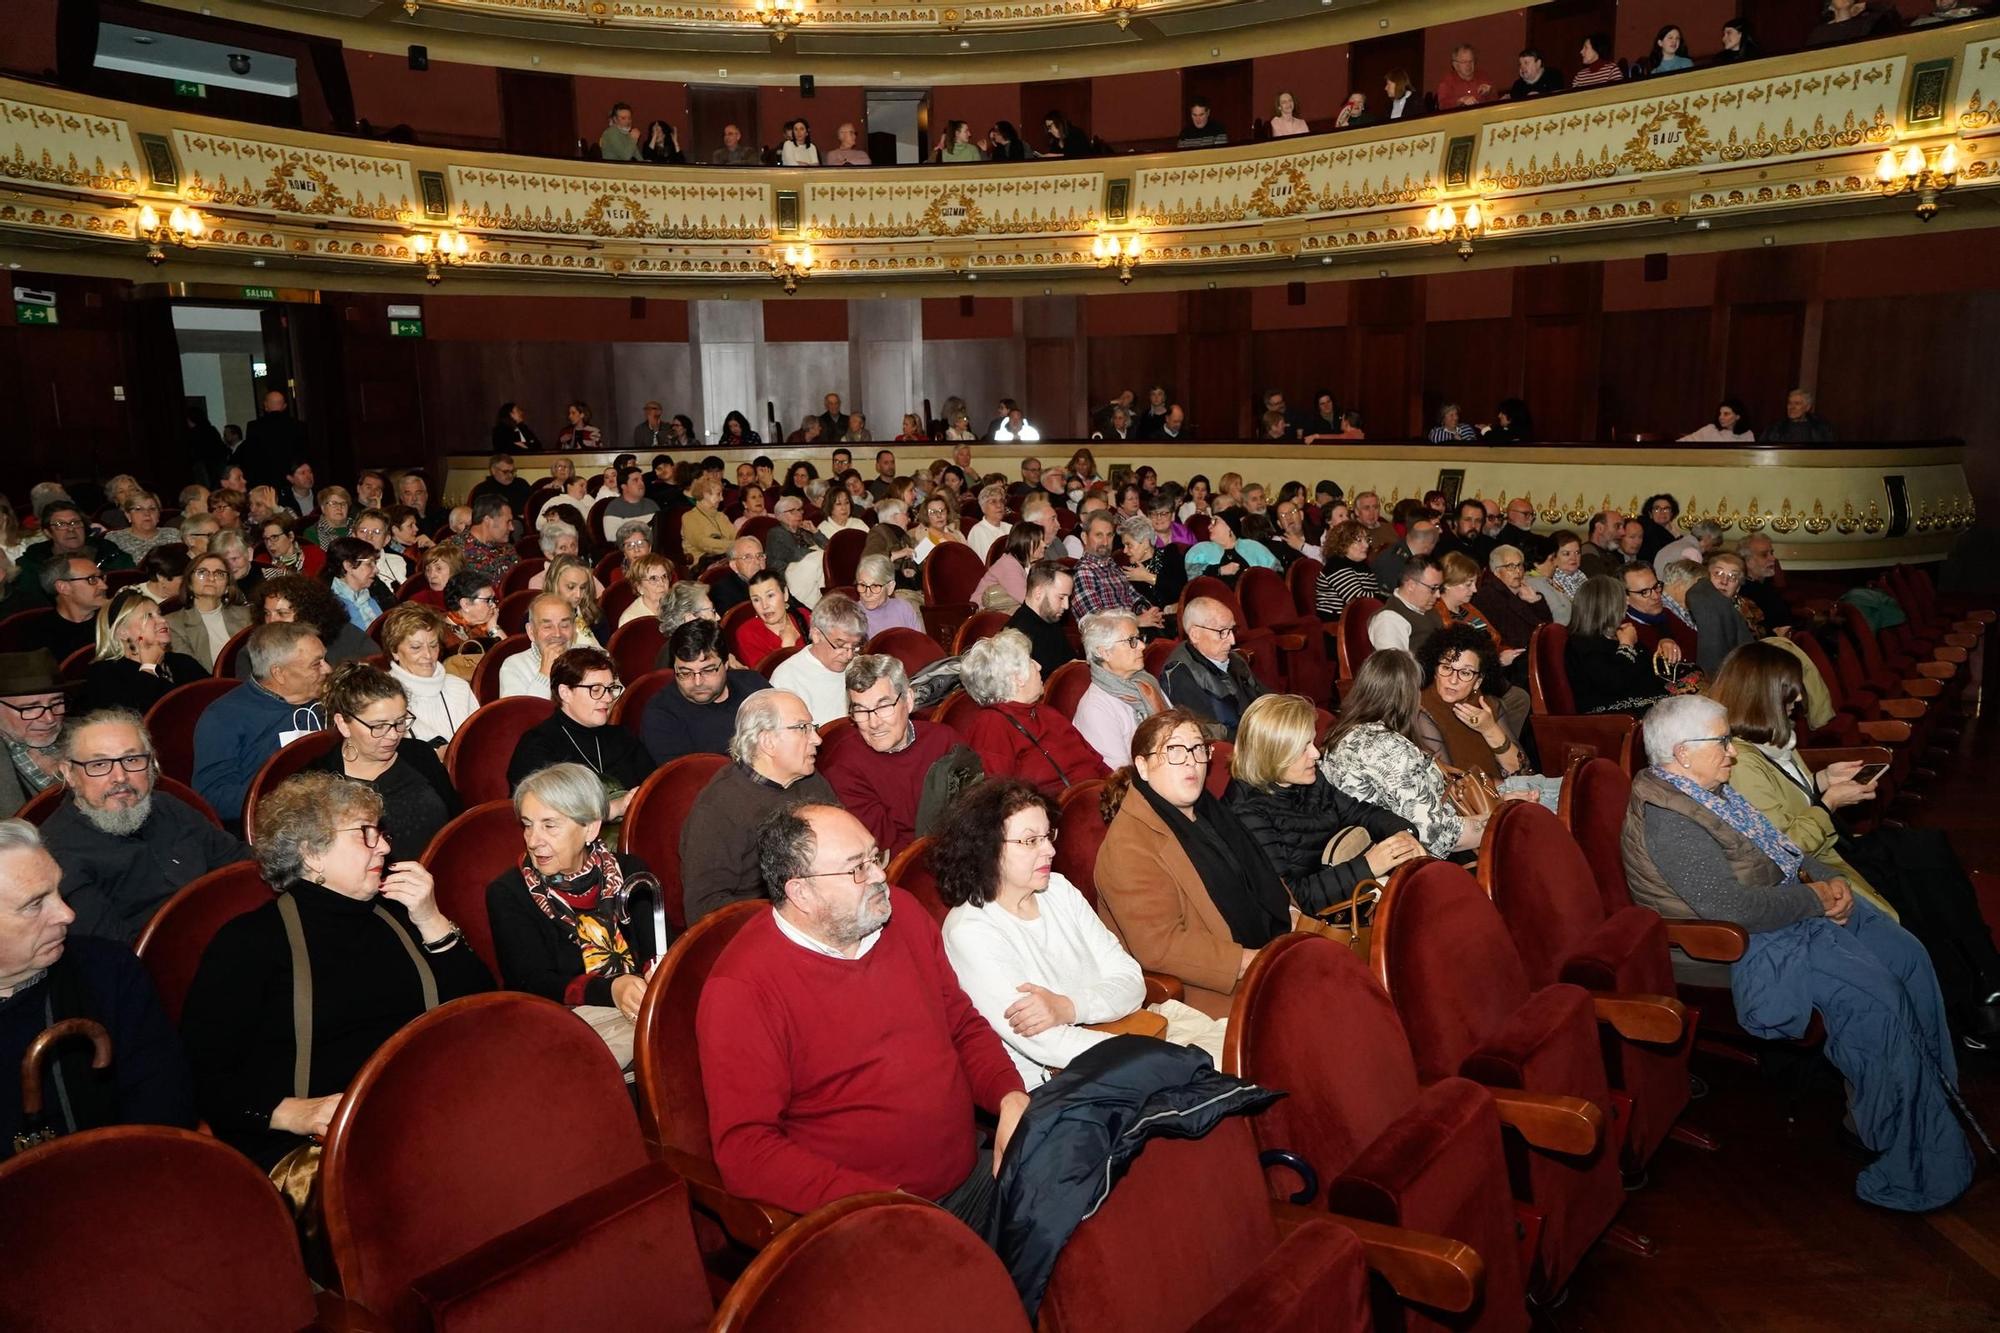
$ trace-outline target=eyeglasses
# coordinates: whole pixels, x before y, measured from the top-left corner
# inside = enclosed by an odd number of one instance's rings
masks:
[[[151,753],[135,753],[119,756],[70,761],[86,775],[92,778],[102,778],[108,776],[116,766],[127,772],[136,773],[147,771],[155,761]]]
[[[1711,574],[1711,581],[1717,584],[1739,584],[1743,578],[1742,573],[1731,571],[1719,570]]]
[[[1513,561],[1509,562],[1504,562],[1494,567],[1496,571],[1517,570],[1524,568],[1524,562],[1520,561]]]
[[[801,733],[809,732],[816,729],[814,723],[810,719],[792,724],[782,724],[775,729],[786,732]]]
[[[83,520],[76,518],[58,518],[49,520],[46,525],[49,529],[59,529],[63,530],[80,529],[84,526]]]
[[[341,832],[354,832],[359,834],[365,847],[373,850],[388,843],[387,835],[381,826],[376,824],[365,824],[354,826],[348,826],[336,831]]]
[[[53,701],[41,704],[24,705],[15,703],[11,700],[0,700],[0,703],[16,713],[23,721],[34,721],[52,713],[60,715],[66,711],[67,703],[65,699],[59,698]]]
[[[721,674],[724,668],[717,662],[712,664],[694,667],[685,667],[675,666],[674,677],[676,681],[683,682],[712,677]]]
[[[1434,583],[1426,580],[1421,582],[1419,586],[1434,593],[1440,592],[1445,585],[1442,581]]]
[[[394,734],[407,733],[415,723],[414,714],[406,713],[400,717],[382,722],[370,722],[350,714],[346,714],[349,721],[366,730],[377,739],[382,739]]]
[[[1447,676],[1460,681],[1470,681],[1478,679],[1483,673],[1482,668],[1478,666],[1468,667],[1458,667],[1440,664],[1437,669],[1437,673],[1440,677]]]
[[[1114,641],[1112,646],[1124,646],[1135,649],[1142,649],[1145,644],[1144,637],[1134,634]]]
[[[1657,581],[1645,587],[1634,588],[1628,587],[1628,594],[1637,597],[1647,597],[1661,593],[1664,589],[1663,583]]]
[[[194,570],[191,576],[197,580],[208,579],[227,579],[228,575],[226,569],[218,569],[211,567]]]
[[[1182,766],[1192,763],[1207,763],[1212,756],[1213,746],[1208,742],[1201,742],[1194,745],[1185,745],[1177,743],[1170,743],[1157,752],[1169,765]]]
[[[1004,838],[1000,840],[1004,843],[1019,846],[1031,851],[1044,845],[1052,849],[1057,845],[1057,831],[1052,829],[1044,833],[1035,834],[1020,838]]]
[[[1718,736],[1693,738],[1680,743],[1684,745],[1691,745],[1709,743],[1717,743],[1727,748],[1733,748],[1735,737],[1727,735]]]
[[[904,697],[900,695],[888,702],[871,708],[856,704],[850,704],[847,711],[850,718],[858,723],[871,721],[881,714],[891,712],[904,702]]]
[[[854,883],[864,885],[870,882],[870,869],[885,870],[891,855],[885,850],[878,849],[865,855],[858,863],[848,869],[800,875],[793,877],[800,879],[811,879],[842,876],[848,876]]]
[[[82,582],[94,584],[101,584],[106,582],[106,577],[101,571],[95,571],[86,575],[60,575],[54,581],[64,583]]]
[[[860,652],[865,645],[864,640],[848,641],[837,640],[823,632],[815,631],[826,645],[833,651],[852,655]]]
[[[1188,623],[1187,629],[1199,629],[1225,638],[1234,639],[1237,634],[1236,626],[1218,627]]]
[[[593,683],[581,684],[575,688],[587,694],[595,701],[614,700],[621,696],[625,689],[623,685],[614,681],[610,683]]]
[[[156,514],[161,512],[159,505],[136,505],[125,511],[129,514],[144,513]]]

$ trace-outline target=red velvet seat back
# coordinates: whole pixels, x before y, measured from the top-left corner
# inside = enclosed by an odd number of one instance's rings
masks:
[[[741,537],[753,537],[762,545],[766,544],[771,533],[780,526],[780,520],[773,515],[767,514],[751,518],[744,522],[737,535]]]
[[[493,945],[486,898],[487,887],[523,859],[524,847],[519,819],[510,800],[502,799],[474,805],[446,824],[422,853],[420,860],[433,876],[438,909],[464,930],[468,944],[498,979],[500,972]]]
[[[647,1141],[713,1167],[712,1150],[695,1027],[700,992],[719,957],[738,931],[759,913],[771,910],[764,900],[748,900],[728,905],[705,916],[678,938],[652,977],[636,1025],[634,1064],[642,1127]]]
[[[511,696],[483,704],[465,719],[453,736],[446,751],[445,764],[453,785],[466,806],[511,798],[507,770],[523,734],[550,718],[555,710],[550,699],[531,696]]]
[[[755,608],[746,601],[729,608],[721,617],[719,624],[720,640],[726,654],[733,653],[742,661],[742,654],[737,651],[737,639],[742,630],[757,618]]]
[[[1108,827],[1101,815],[1100,802],[1105,779],[1090,779],[1073,785],[1062,793],[1057,828],[1058,841],[1053,860],[1053,871],[1064,876],[1094,907],[1097,899],[1094,877],[1094,869],[1099,849],[1108,833]]]
[[[1296,614],[1301,618],[1317,618],[1317,580],[1323,569],[1323,562],[1307,558],[1301,558],[1293,562],[1286,572],[1285,576]]]
[[[1406,864],[1394,873],[1377,908],[1372,958],[1376,974],[1401,1017],[1422,1081],[1430,1082],[1458,1073],[1466,1058],[1530,998],[1527,976],[1497,911],[1465,869],[1447,861],[1427,860]]]
[[[1480,850],[1480,881],[1502,916],[1531,986],[1544,986],[1560,980],[1563,963],[1602,923],[1606,916],[1590,863],[1562,823],[1537,802],[1503,802],[1492,815]]]
[[[212,672],[215,676],[237,679],[238,657],[247,650],[247,640],[257,626],[253,624],[245,627],[229,638],[215,656]]]
[[[1236,591],[1248,623],[1255,628],[1272,628],[1293,623],[1300,618],[1285,576],[1275,571],[1257,567],[1248,567],[1240,575]]]
[[[261,1168],[215,1138],[167,1127],[120,1126],[64,1137],[0,1163],[0,1217],[6,1218],[6,1261],[0,1268],[0,1322],[12,1333],[81,1333],[85,1330],[201,1330],[205,1333],[276,1333],[313,1327],[316,1307],[289,1212]]]
[[[345,1295],[380,1315],[408,1319],[416,1279],[649,1164],[616,1061],[599,1036],[558,1003],[517,993],[492,993],[455,1001],[415,1020],[382,1046],[355,1077],[329,1129],[320,1177],[328,1237]],[[685,1203],[675,1218],[669,1210],[651,1210],[646,1230],[627,1225],[622,1246],[614,1235],[588,1238],[599,1267],[643,1287],[649,1317],[699,1329],[699,1319],[675,1316],[691,1304],[706,1315],[705,1285]],[[486,1256],[490,1268],[517,1272],[563,1255],[521,1245],[519,1254]],[[568,1217],[553,1242],[574,1245],[587,1222]],[[663,1292],[660,1267],[678,1276]],[[671,1299],[663,1309],[647,1298]]]
[[[1090,664],[1081,660],[1063,663],[1045,683],[1043,702],[1062,716],[1073,720],[1078,703],[1089,688],[1092,680]]]
[[[622,677],[626,688],[612,709],[611,724],[623,727],[636,738],[643,739],[643,723],[646,707],[653,697],[661,691],[673,687],[673,673],[671,669],[661,668],[646,671],[635,677]]]
[[[502,598],[528,589],[533,576],[547,565],[547,559],[539,555],[524,558],[508,569],[496,591]]]
[[[935,841],[930,836],[917,839],[896,856],[887,869],[888,882],[903,889],[919,901],[934,920],[941,924],[949,909],[939,894],[938,885],[928,860]]]
[[[1382,610],[1382,601],[1372,597],[1352,597],[1344,604],[1339,623],[1340,628],[1338,642],[1340,678],[1344,681],[1351,680],[1374,650],[1368,635],[1369,622]]]
[[[866,542],[867,532],[857,529],[843,529],[829,538],[825,558],[825,582],[828,587],[851,584],[855,581],[858,567]]]
[[[471,687],[477,701],[482,705],[494,702],[500,698],[500,668],[509,657],[530,649],[530,640],[525,634],[514,633],[487,647],[474,671]]]
[[[972,591],[987,571],[982,552],[976,552],[964,542],[948,542],[933,548],[924,560],[921,569],[924,598],[928,604],[942,606],[969,603],[972,599]]]
[[[255,843],[255,811],[262,799],[290,777],[296,775],[340,745],[343,739],[330,723],[327,729],[306,734],[279,748],[266,759],[248,787],[241,815],[244,840]],[[412,855],[422,849],[403,849],[400,855]]]
[[[981,707],[962,689],[954,689],[930,714],[930,720],[949,726],[962,738]]]
[[[135,950],[153,982],[166,1017],[178,1027],[182,1005],[207,946],[222,925],[269,902],[274,892],[262,878],[254,861],[245,861],[228,864],[188,882],[156,910],[137,940]]]
[[[762,1251],[737,1280],[715,1318],[714,1333],[842,1333],[1031,1333],[1011,1278],[993,1251],[963,1224],[939,1208],[904,1194],[862,1194],[843,1199],[802,1218]]]
[[[1567,677],[1566,658],[1568,631],[1565,626],[1551,623],[1537,627],[1531,634],[1529,648],[1529,687],[1532,707],[1536,713],[1572,716],[1578,712]]]
[[[55,614],[54,607],[42,606],[16,612],[0,619],[0,652],[23,651],[26,633],[40,621]]]
[[[865,651],[870,654],[884,654],[896,659],[909,675],[914,675],[925,667],[947,656],[937,641],[921,631],[898,627],[882,631],[868,641]]]
[[[200,717],[212,703],[242,683],[232,674],[195,680],[175,687],[151,706],[143,719],[153,740],[160,773],[185,784],[191,782],[194,763],[193,734]]]
[[[524,633],[530,608],[534,600],[549,588],[541,590],[524,589],[504,596],[498,604],[495,614],[495,622],[502,632],[508,636]]]
[[[600,613],[604,622],[617,626],[624,612],[637,598],[636,586],[621,577],[609,579],[604,595],[600,603]],[[613,569],[612,574],[622,574],[622,565]],[[600,575],[600,581],[606,581],[606,576]]]
[[[686,927],[679,843],[681,829],[696,798],[718,771],[731,762],[727,756],[703,753],[682,756],[657,769],[635,790],[620,827],[620,851],[637,856],[660,882],[665,915],[676,934]]]
[[[1144,651],[1144,671],[1158,679],[1162,676],[1166,661],[1180,645],[1182,640],[1178,638],[1159,638],[1148,642]]]
[[[973,644],[999,633],[1006,625],[1010,613],[995,610],[981,610],[968,617],[956,633],[953,643],[953,653],[963,655]]]
[[[646,616],[617,627],[605,649],[613,658],[619,679],[629,685],[647,672],[654,670],[666,642],[656,617]]]
[[[1601,905],[1606,915],[1632,904],[1622,860],[1622,831],[1629,802],[1631,782],[1624,769],[1607,758],[1590,759],[1566,779],[1564,795],[1571,813],[1571,832],[1593,874]]]

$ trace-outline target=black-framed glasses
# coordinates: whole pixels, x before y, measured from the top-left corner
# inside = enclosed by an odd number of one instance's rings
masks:
[[[1124,646],[1135,649],[1143,649],[1146,641],[1137,633],[1113,641],[1113,646]]]
[[[859,654],[865,645],[865,640],[849,641],[837,640],[823,632],[816,630],[822,641],[832,650],[849,654]]]
[[[1420,583],[1421,587],[1435,593],[1441,592],[1445,584],[1441,581],[1435,583],[1425,580]]]
[[[15,703],[11,700],[0,699],[0,703],[12,710],[24,721],[36,721],[52,713],[60,715],[66,712],[67,700],[62,697],[45,703],[24,705]]]
[[[1646,597],[1658,594],[1664,591],[1664,584],[1656,581],[1646,587],[1628,588],[1629,595],[1639,597]]]
[[[889,852],[879,848],[867,854],[854,865],[845,869],[794,876],[799,879],[810,879],[845,876],[851,879],[854,883],[864,885],[870,883],[870,869],[885,870],[891,858]]]
[[[580,684],[577,689],[587,694],[595,701],[614,700],[621,696],[625,689],[622,684],[614,681],[609,683],[594,683]]]
[[[816,730],[816,725],[808,718],[804,721],[788,724],[782,724],[774,729],[784,732],[804,733]]]
[[[102,778],[108,776],[115,766],[131,773],[145,772],[154,764],[154,757],[149,751],[112,757],[105,757],[70,761],[90,778]]]
[[[1707,743],[1718,743],[1727,748],[1733,748],[1735,739],[1732,735],[1691,738],[1679,743],[1685,745],[1691,745]]]
[[[1190,745],[1170,742],[1157,752],[1171,766],[1182,766],[1192,763],[1207,763],[1212,755],[1213,747],[1211,743],[1205,741]]]
[[[364,824],[353,826],[346,826],[336,831],[343,832],[354,832],[359,834],[365,847],[371,851],[386,844],[388,840],[385,830],[379,824]]]
[[[94,571],[85,575],[60,575],[53,581],[61,583],[83,582],[94,584],[102,584],[106,582],[106,575],[100,571]]]
[[[1441,664],[1437,667],[1437,674],[1441,677],[1448,676],[1453,679],[1461,681],[1470,681],[1477,680],[1483,673],[1482,668],[1476,665],[1471,667],[1460,667]]]
[[[719,675],[723,672],[723,665],[718,661],[710,664],[691,667],[675,666],[673,672],[676,681],[684,683],[699,679],[705,679]]]
[[[885,704],[869,707],[850,703],[847,711],[850,718],[857,723],[873,721],[877,716],[894,710],[904,702],[904,696],[900,695]]]
[[[381,722],[370,722],[350,714],[346,715],[351,723],[366,730],[377,739],[382,739],[394,734],[405,734],[412,728],[416,719],[412,713],[406,713],[400,717]]]
[[[71,517],[73,518],[54,518],[48,521],[45,526],[51,529],[59,529],[63,530],[80,529],[84,527],[83,519]]]
[[[1234,639],[1238,632],[1236,626],[1219,627],[1189,623],[1187,629],[1200,629],[1227,638]]]

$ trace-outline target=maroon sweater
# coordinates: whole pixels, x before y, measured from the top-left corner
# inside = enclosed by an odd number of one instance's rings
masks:
[[[1078,732],[1069,719],[1043,704],[1029,705],[1005,702],[981,708],[966,725],[965,739],[979,756],[987,777],[1017,777],[1034,784],[1052,798],[1059,798],[1066,788],[1090,779],[1109,777],[1109,771],[1096,749]],[[1050,767],[1051,758],[1062,768],[1060,774]]]
[[[932,766],[960,742],[956,733],[943,724],[917,719],[914,740],[902,750],[888,755],[872,750],[854,727],[844,728],[820,750],[816,768],[839,796],[841,806],[860,820],[884,851],[901,852],[915,839],[915,823],[925,780]]]
[[[964,994],[947,959],[937,925],[913,897],[892,888],[892,918],[869,953],[852,960],[816,954],[782,935],[770,912],[759,912],[727,946],[702,990],[697,1015],[697,1035],[715,1159],[727,1191],[802,1213],[858,1192],[904,1189],[933,1200],[948,1194],[969,1176],[976,1158],[974,1104],[996,1114],[1003,1095],[1025,1089],[997,1036]]]

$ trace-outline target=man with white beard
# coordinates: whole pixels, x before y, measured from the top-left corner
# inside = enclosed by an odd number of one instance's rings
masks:
[[[43,844],[61,868],[60,894],[77,917],[71,932],[132,944],[160,904],[201,874],[250,857],[249,848],[179,798],[156,790],[157,764],[152,740],[138,714],[122,709],[104,709],[70,723],[60,742],[62,775],[68,795],[42,829]]]

